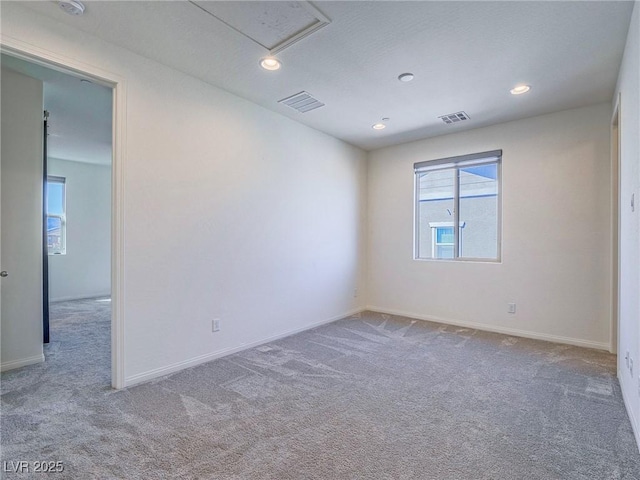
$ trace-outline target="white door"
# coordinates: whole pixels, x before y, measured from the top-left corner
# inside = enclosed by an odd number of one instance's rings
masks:
[[[0,311],[1,367],[3,371],[43,361],[42,326],[42,241],[43,123],[43,82],[3,68],[1,72],[1,112],[0,201],[0,271],[5,272],[0,279]]]

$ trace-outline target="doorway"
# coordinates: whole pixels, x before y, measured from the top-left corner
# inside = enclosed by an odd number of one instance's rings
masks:
[[[611,232],[611,263],[612,267],[611,276],[611,312],[610,349],[611,353],[617,353],[619,342],[619,314],[620,298],[619,294],[620,274],[620,211],[619,207],[620,203],[620,166],[621,162],[620,155],[620,94],[616,102],[611,123],[611,168],[612,172],[611,176],[612,180],[611,187],[611,221],[612,225]],[[618,359],[618,370],[620,363],[620,359]]]
[[[100,292],[85,270],[84,275],[79,281],[90,290],[66,296],[87,297],[101,296],[97,300],[107,301],[109,297],[111,306],[107,321],[110,332],[105,338],[110,347],[110,361],[106,359],[110,372],[110,383],[113,388],[124,388],[123,343],[122,339],[123,321],[121,298],[122,278],[122,208],[122,174],[123,146],[121,141],[124,121],[124,79],[71,59],[54,58],[43,51],[32,51],[23,45],[9,45],[10,41],[2,44],[2,54],[13,61],[22,61],[34,68],[45,69],[58,75],[64,75],[87,87],[98,87],[108,92],[110,110],[107,120],[112,126],[105,146],[110,163],[99,176],[107,179],[106,191],[109,197],[106,201],[108,212],[104,219],[107,229],[94,228],[89,229],[93,236],[92,243],[101,243],[107,260],[101,261],[103,274],[106,266],[106,286]],[[71,210],[60,212],[51,212],[51,246],[55,251],[50,251],[49,259],[61,259],[64,252],[63,237],[66,233],[67,253],[71,247],[69,235],[72,223],[66,216],[71,214]],[[48,173],[51,183],[66,184],[66,207],[70,208],[70,175],[78,176],[77,172],[68,172],[69,167],[78,167],[82,170],[96,170],[91,166],[72,161],[65,164],[63,160],[56,165],[49,163]],[[55,278],[49,285],[52,300],[70,300],[62,294],[53,290]],[[55,125],[55,112],[49,118],[49,125]],[[79,226],[78,217],[73,218],[74,228]],[[91,212],[83,211],[84,217],[91,217]],[[81,195],[73,202],[82,204]],[[2,320],[4,328],[6,318],[3,314]],[[2,298],[3,312],[6,298]],[[74,194],[78,194],[78,188],[73,188]],[[71,278],[78,280],[72,271]],[[57,134],[53,128],[49,134]],[[60,172],[66,168],[66,176]],[[0,262],[6,257],[3,253]]]

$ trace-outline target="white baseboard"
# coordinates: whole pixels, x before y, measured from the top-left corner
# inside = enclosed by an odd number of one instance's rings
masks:
[[[633,431],[635,436],[636,442],[639,451],[640,453],[640,425],[638,424],[631,407],[631,403],[626,393],[626,382],[624,382],[621,376],[620,372],[618,372],[618,378],[621,388],[622,395],[624,404],[632,426]]]
[[[125,378],[125,387],[129,387],[138,384],[160,377],[219,358],[264,344],[327,324],[365,311],[365,308],[357,308],[340,315],[329,318],[303,327],[280,333],[276,335],[249,343],[242,344],[236,347],[229,348],[196,357],[164,367],[159,368],[138,374]]]
[[[3,362],[0,366],[0,370],[2,372],[18,368],[25,366],[44,362],[45,358],[43,353],[35,356],[22,359],[9,361],[7,362]]]
[[[109,297],[112,295],[109,291],[105,293],[93,294],[87,294],[71,296],[52,298],[49,299],[50,303],[54,303],[66,301],[81,300]]]
[[[421,320],[463,327],[527,338],[552,342],[557,343],[566,344],[609,351],[611,345],[607,342],[595,342],[586,340],[540,333],[506,327],[501,327],[487,324],[440,318],[435,316],[423,315],[411,312],[388,309],[376,306],[370,305],[365,310],[381,313],[408,317]]]

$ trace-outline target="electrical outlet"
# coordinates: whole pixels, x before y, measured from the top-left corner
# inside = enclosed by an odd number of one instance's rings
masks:
[[[212,332],[218,332],[220,329],[220,320],[219,318],[215,318],[212,322]]]
[[[516,304],[514,303],[508,303],[508,313],[513,314],[517,313],[516,312]]]

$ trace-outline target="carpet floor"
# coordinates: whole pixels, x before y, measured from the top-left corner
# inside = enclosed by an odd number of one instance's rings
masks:
[[[52,343],[46,347],[46,362],[2,374],[1,434],[3,478],[128,479],[432,479],[436,480],[489,479],[640,479],[640,458],[615,374],[615,356],[599,351],[524,339],[368,312],[120,391],[110,390],[109,353],[109,302],[86,300],[52,305]],[[42,461],[63,461],[64,472],[45,474],[7,472],[19,461]]]

